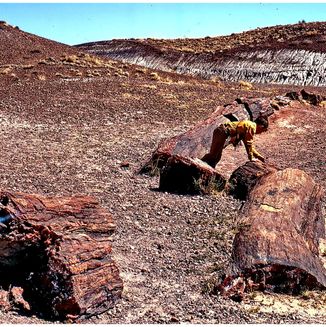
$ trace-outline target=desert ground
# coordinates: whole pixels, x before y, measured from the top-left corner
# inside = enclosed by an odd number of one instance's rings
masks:
[[[138,175],[138,170],[149,158],[161,140],[184,132],[201,120],[209,116],[217,106],[229,103],[240,96],[253,97],[271,97],[295,90],[302,90],[302,86],[253,84],[249,87],[239,83],[230,83],[156,71],[110,60],[92,59],[74,50],[53,49],[51,61],[45,51],[35,52],[32,44],[27,55],[15,54],[21,59],[10,65],[9,57],[1,56],[0,95],[0,169],[1,189],[54,196],[63,195],[86,194],[95,197],[113,216],[118,227],[112,237],[113,257],[119,268],[124,284],[123,297],[108,311],[81,322],[94,324],[151,323],[196,323],[201,324],[226,323],[326,323],[326,294],[322,291],[310,291],[297,296],[257,293],[248,294],[241,304],[210,293],[218,272],[229,259],[241,203],[222,192],[217,194],[192,196],[165,193],[158,190],[158,176]],[[294,103],[288,110],[275,112],[268,131],[256,137],[256,148],[266,156],[268,162],[282,168],[292,167],[304,170],[325,187],[326,183],[325,107]],[[247,160],[244,149],[235,150],[231,147],[226,149],[216,170],[228,176]],[[53,323],[38,313],[26,314],[0,311],[0,323]],[[306,90],[326,96],[326,88],[305,87]]]

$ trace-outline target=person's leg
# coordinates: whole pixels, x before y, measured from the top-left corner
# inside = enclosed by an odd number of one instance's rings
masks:
[[[201,160],[205,162],[211,166],[211,167],[215,168],[216,164],[220,161],[225,142],[227,138],[227,136],[225,132],[224,127],[220,126],[214,130],[210,150],[210,152],[205,155]]]

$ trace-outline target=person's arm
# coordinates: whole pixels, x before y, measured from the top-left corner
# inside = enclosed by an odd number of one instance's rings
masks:
[[[250,126],[250,128],[248,125],[244,138],[244,143],[248,158],[252,162],[254,157],[258,159],[263,162],[265,161],[264,157],[255,149],[254,144],[254,128]]]

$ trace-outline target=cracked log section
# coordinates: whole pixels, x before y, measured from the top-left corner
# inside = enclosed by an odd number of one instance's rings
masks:
[[[119,275],[118,269],[111,256],[111,247],[110,236],[115,228],[111,215],[91,197],[86,196],[64,197],[46,197],[21,193],[0,192],[1,207],[0,212],[0,263],[1,303],[7,309],[20,303],[20,309],[33,312],[52,319],[80,319],[103,312],[110,308],[121,295],[123,285]]]
[[[173,193],[188,194],[205,194],[223,190],[227,180],[214,169],[204,162],[198,159],[194,159],[193,158],[178,156],[171,156],[162,170],[160,175],[159,188],[161,191],[165,191]]]
[[[250,192],[242,212],[241,229],[235,237],[233,245],[233,256],[232,268],[233,274],[228,275],[217,287],[216,291],[237,300],[241,300],[245,291],[258,290],[265,290],[295,294],[305,289],[326,288],[326,270],[322,262],[319,249],[319,244],[325,237],[325,222],[321,210],[321,202],[323,194],[322,188],[311,177],[301,170],[288,168],[284,170],[270,171],[265,175],[257,177],[257,183]],[[239,168],[243,175],[249,171],[252,177],[253,166],[249,170],[247,164]],[[261,163],[257,163],[257,171],[261,172],[263,168]]]
[[[201,121],[191,129],[184,133],[162,141],[152,155],[149,161],[140,169],[140,173],[151,174],[161,173],[160,190],[167,191],[187,193],[188,188],[190,193],[198,193],[193,190],[199,190],[199,193],[209,193],[213,190],[221,190],[221,186],[225,186],[225,178],[216,172],[215,169],[210,169],[200,160],[210,149],[214,130],[221,124],[231,121],[250,120],[255,120],[260,114],[264,114],[268,116],[274,114],[274,108],[278,109],[282,106],[286,105],[291,101],[287,98],[283,97],[278,97],[272,100],[268,98],[242,98],[236,99],[233,103],[218,107],[206,120]],[[175,186],[171,185],[175,182]],[[214,186],[214,179],[216,182]]]

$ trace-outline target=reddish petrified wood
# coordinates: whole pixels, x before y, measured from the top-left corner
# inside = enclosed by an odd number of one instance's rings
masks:
[[[39,312],[51,318],[61,319],[76,318],[98,314],[110,308],[121,295],[123,285],[119,275],[118,269],[111,256],[111,247],[110,236],[115,228],[111,215],[91,197],[85,196],[63,197],[47,197],[18,193],[0,192],[2,207],[0,211],[0,219],[2,223],[0,227],[0,273],[2,288],[8,287],[12,284],[20,286],[24,290],[21,294],[31,307],[32,311]]]
[[[321,201],[323,194],[322,188],[311,177],[301,170],[288,168],[284,170],[272,172],[257,180],[257,184],[250,193],[242,213],[241,229],[235,237],[233,247],[233,271],[238,271],[232,278],[228,277],[216,288],[220,293],[235,296],[232,292],[232,286],[240,276],[245,284],[245,289],[249,291],[253,289],[266,289],[278,292],[297,293],[306,288],[326,288],[326,270],[319,256],[319,240],[325,238],[325,222],[321,210]],[[242,296],[236,289],[237,297]]]
[[[248,161],[248,162],[234,171],[230,177],[227,188],[228,193],[238,199],[242,200],[246,200],[248,197],[250,192],[255,186],[260,178],[272,172],[274,172],[278,169],[276,167],[263,163],[259,161],[253,162]]]
[[[217,171],[204,162],[198,159],[193,159],[188,157],[176,156],[171,156],[168,160],[160,175],[159,189],[163,191],[188,194],[201,194],[210,193],[214,191],[220,191],[224,188],[226,181],[224,177],[216,172]]]
[[[267,98],[240,98],[236,100],[240,105],[244,105],[250,117],[250,120],[255,121],[260,115],[269,116],[273,114],[274,113],[274,109],[272,105],[271,104],[271,99]]]
[[[308,92],[303,89],[299,92],[293,91],[286,94],[287,97],[292,100],[305,101],[315,106],[320,105],[320,103],[326,100],[326,97],[319,94],[312,93]]]
[[[201,159],[210,149],[213,133],[216,127],[223,123],[231,121],[236,121],[249,119],[254,120],[261,114],[271,115],[274,111],[272,104],[278,101],[267,98],[260,98],[246,99],[242,98],[224,106],[218,106],[214,112],[205,120],[201,121],[191,129],[184,133],[162,141],[152,155],[151,159],[140,169],[140,173],[152,173],[159,172],[165,165],[167,161],[171,156],[178,155],[184,157],[197,158]]]
[[[224,107],[218,107],[209,118],[199,123],[188,131],[184,133],[162,141],[152,155],[151,159],[141,168],[140,173],[152,173],[163,168],[170,157],[174,155],[178,155],[183,157],[202,158],[208,151],[211,144],[213,132],[216,127],[221,124],[230,120],[220,114],[224,109]]]

